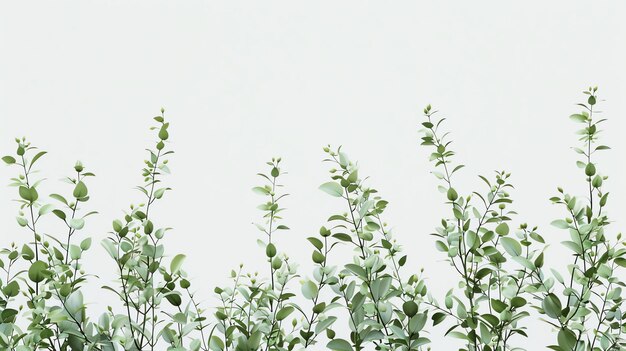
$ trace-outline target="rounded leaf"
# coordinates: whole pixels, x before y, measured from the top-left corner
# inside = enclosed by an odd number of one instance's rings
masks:
[[[76,185],[73,192],[73,196],[78,199],[86,197],[88,194],[88,190],[85,184],[81,181],[79,181]]]
[[[413,301],[407,301],[403,304],[402,309],[403,307],[403,311],[408,317],[412,317],[417,314],[418,308],[417,304]]]
[[[458,200],[458,194],[454,188],[450,187],[447,191],[447,196],[448,200],[453,201],[455,201],[457,198]]]
[[[339,184],[335,182],[328,182],[323,184],[318,188],[321,190],[327,193],[332,196],[339,197],[343,196],[343,187]]]
[[[38,283],[42,281],[46,278],[48,271],[47,273],[48,264],[42,261],[35,261],[31,266],[28,271],[28,275],[30,280],[36,283]]]

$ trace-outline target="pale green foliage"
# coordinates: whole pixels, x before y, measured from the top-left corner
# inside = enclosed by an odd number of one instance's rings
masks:
[[[436,249],[444,254],[458,280],[438,301],[429,294],[421,271],[410,265],[383,218],[389,203],[366,184],[357,165],[341,149],[323,148],[331,165],[330,179],[318,188],[345,209],[330,216],[316,235],[306,238],[312,249],[313,272],[300,276],[295,263],[279,247],[276,235],[289,229],[283,222],[283,169],[280,157],[270,160],[267,173],[258,173],[264,183],[252,189],[263,197],[259,241],[266,261],[259,272],[244,272],[242,265],[231,272],[232,284],[214,289],[220,302],[207,321],[184,270],[185,254],[166,254],[164,240],[169,229],[153,216],[152,207],[171,189],[162,185],[163,175],[168,172],[169,125],[162,114],[154,118],[156,139],[142,170],[143,184],[137,187],[144,199],[129,208],[123,217],[112,222],[112,232],[100,243],[109,256],[117,279],[102,289],[119,298],[119,307],[108,307],[102,314],[86,309],[90,300],[80,289],[87,283],[96,284],[97,277],[86,273],[82,261],[93,240],[82,233],[92,212],[88,210],[90,172],[78,161],[63,190],[43,198],[35,164],[47,152],[39,151],[23,138],[16,139],[17,152],[1,159],[19,172],[10,182],[17,188],[17,224],[27,235],[0,251],[0,350],[98,350],[241,351],[334,350],[339,351],[380,350],[409,351],[430,350],[430,327],[447,325],[445,335],[462,340],[460,351],[492,351],[523,350],[531,306],[555,329],[554,343],[547,348],[559,351],[612,351],[626,348],[622,283],[615,272],[626,265],[626,250],[621,235],[608,235],[606,176],[599,173],[594,153],[610,148],[597,144],[601,119],[596,119],[597,88],[589,88],[582,112],[570,117],[584,127],[578,132],[582,146],[573,149],[582,156],[578,163],[589,191],[583,196],[570,195],[560,188],[551,201],[565,209],[565,216],[551,223],[570,234],[563,244],[574,255],[565,272],[544,270],[545,241],[535,227],[513,224],[510,174],[500,170],[491,178],[479,176],[487,187],[485,191],[462,192],[453,179],[463,166],[453,164],[452,145],[430,105],[425,108],[421,143],[429,148],[449,211],[433,234]],[[55,234],[46,228],[50,221],[61,221],[64,229]],[[348,258],[338,255],[341,247],[354,249]]]
[[[63,350],[81,345],[103,345],[101,336],[87,318],[80,289],[87,279],[87,275],[83,269],[81,260],[83,253],[91,248],[91,238],[82,237],[79,233],[85,226],[86,218],[97,212],[84,210],[83,206],[89,201],[87,178],[95,175],[85,171],[84,166],[78,161],[74,167],[74,175],[64,180],[71,185],[67,195],[51,194],[54,203],[47,203],[36,190],[42,181],[34,179],[37,171],[33,169],[34,165],[47,152],[39,151],[24,139],[17,139],[16,157],[8,156],[3,157],[4,162],[17,167],[20,172],[17,177],[11,179],[11,185],[18,188],[19,199],[18,224],[31,234],[32,240],[20,247],[16,243],[0,251],[0,267],[6,274],[0,280],[1,293],[0,349],[24,350],[45,348]],[[65,233],[49,234],[43,227],[56,217],[64,223],[66,229]],[[22,309],[20,297],[23,293],[28,308]],[[29,324],[24,324],[18,317],[27,319]]]
[[[273,158],[268,164],[270,169],[268,174],[262,173],[257,174],[264,179],[265,184],[253,188],[254,192],[264,196],[267,200],[257,207],[263,212],[264,222],[255,226],[265,235],[258,243],[263,246],[269,273],[267,280],[257,272],[251,273],[242,273],[242,266],[236,271],[231,271],[232,286],[214,289],[222,303],[215,313],[218,322],[210,346],[212,350],[290,350],[300,342],[297,332],[300,326],[293,312],[299,307],[290,301],[296,295],[290,291],[294,288],[292,282],[296,276],[296,266],[290,262],[288,256],[278,251],[274,237],[277,231],[282,231],[290,229],[285,225],[281,224],[283,208],[279,203],[287,194],[280,192],[283,185],[278,182],[280,176],[287,173],[280,167],[281,158]]]
[[[441,225],[433,235],[437,238],[436,248],[445,254],[451,266],[458,275],[460,291],[451,288],[445,297],[443,306],[437,305],[437,311],[432,318],[435,326],[450,316],[454,323],[445,335],[463,340],[465,348],[459,349],[472,351],[521,350],[523,343],[513,341],[512,337],[516,335],[526,336],[523,319],[530,314],[525,310],[529,294],[525,292],[534,271],[543,264],[543,252],[533,248],[545,240],[524,223],[515,231],[511,230],[511,217],[516,213],[509,209],[512,202],[509,191],[513,187],[509,182],[510,173],[497,171],[493,180],[480,176],[487,186],[487,192],[474,191],[468,196],[460,195],[453,182],[453,177],[464,165],[453,165],[452,158],[455,154],[452,150],[449,134],[440,131],[444,118],[434,120],[435,112],[429,104],[424,110],[426,121],[422,123],[422,145],[433,148],[430,159],[440,171],[432,172],[441,182],[440,191],[446,194],[447,203],[450,207],[450,215],[441,220]]]
[[[337,296],[331,300],[331,305],[341,304],[348,315],[350,335],[342,338],[335,338],[327,344],[327,348],[340,351],[349,350],[364,350],[375,346],[378,350],[424,350],[430,341],[425,335],[423,329],[428,319],[428,310],[425,303],[427,292],[424,282],[418,274],[411,274],[407,280],[400,275],[400,270],[406,263],[408,257],[400,255],[401,247],[393,238],[382,218],[388,202],[377,195],[377,190],[365,185],[358,172],[358,165],[350,161],[348,157],[341,149],[333,150],[329,147],[324,147],[328,157],[325,161],[332,163],[334,168],[330,170],[332,181],[322,185],[320,189],[344,201],[347,212],[330,216],[328,220],[329,230],[324,227],[319,231],[324,238],[324,243],[312,241],[317,250],[328,246],[327,238],[336,240],[330,248],[338,242],[349,244],[354,248],[354,257],[350,260],[343,260],[344,265],[338,275],[327,283]],[[322,262],[323,255],[320,251],[316,260],[315,251],[313,256],[314,262]],[[319,279],[310,286],[322,285],[323,279]]]
[[[118,287],[104,287],[120,297],[124,310],[118,314],[111,307],[95,321],[89,320],[86,300],[80,289],[90,278],[82,266],[82,256],[92,245],[92,238],[80,235],[88,216],[97,213],[83,208],[89,199],[88,178],[95,175],[86,171],[81,161],[74,165],[74,175],[65,179],[71,186],[67,195],[50,194],[53,204],[44,203],[37,190],[40,181],[34,179],[34,163],[46,153],[41,151],[30,157],[37,150],[24,139],[17,139],[17,157],[5,156],[3,162],[20,168],[20,174],[11,181],[18,189],[20,207],[17,218],[18,225],[31,233],[32,240],[20,247],[16,243],[0,251],[0,267],[6,274],[0,278],[1,295],[0,300],[0,349],[15,350],[138,350],[155,349],[161,340],[171,350],[199,350],[203,345],[205,325],[182,268],[184,255],[175,255],[168,269],[162,261],[165,257],[164,248],[160,241],[168,228],[155,228],[149,210],[151,205],[169,189],[160,186],[160,174],[169,171],[164,157],[172,151],[163,151],[168,138],[167,125],[162,115],[154,118],[158,123],[158,141],[143,171],[146,183],[138,188],[146,197],[146,202],[132,207],[123,220],[114,221],[111,236],[103,241],[103,246],[115,262],[119,276]],[[62,221],[67,229],[65,233],[49,234],[43,227],[49,214]],[[20,294],[25,297],[26,307],[21,306]],[[161,301],[168,301],[172,308],[164,308]],[[190,335],[198,331],[203,339]]]
[[[622,350],[626,347],[624,315],[623,289],[625,285],[615,273],[622,267],[626,267],[626,250],[620,234],[612,236],[606,230],[610,222],[606,209],[609,193],[605,191],[605,182],[608,177],[599,173],[594,156],[598,151],[609,149],[608,145],[597,145],[600,131],[599,126],[606,119],[596,119],[597,109],[597,86],[584,91],[587,101],[578,105],[583,108],[582,112],[569,116],[572,120],[584,126],[576,133],[580,136],[581,145],[572,149],[582,157],[577,163],[588,190],[583,196],[573,195],[558,187],[558,194],[550,199],[553,203],[562,207],[566,216],[551,223],[556,227],[567,230],[569,236],[561,243],[572,252],[573,259],[565,272],[553,271],[551,275],[538,271],[534,278],[533,291],[537,299],[539,311],[547,317],[546,321],[558,330],[554,344],[548,348],[561,351],[581,351]]]
[[[169,188],[161,186],[161,178],[164,173],[169,173],[167,156],[174,152],[166,150],[166,143],[169,138],[168,123],[161,114],[153,119],[159,124],[151,129],[158,130],[158,139],[153,150],[148,150],[150,158],[146,160],[142,173],[144,184],[136,188],[145,196],[145,202],[130,206],[123,219],[113,221],[110,236],[101,243],[115,263],[117,271],[117,285],[103,287],[118,296],[125,309],[120,313],[116,313],[111,309],[101,317],[99,327],[115,347],[130,350],[155,349],[160,342],[167,344],[170,350],[191,350],[208,349],[207,341],[204,334],[206,326],[199,307],[190,288],[190,284],[182,267],[185,256],[180,254],[173,257],[168,266],[164,261],[168,261],[162,239],[170,228],[166,227],[157,227],[150,211],[156,201],[162,198]],[[197,339],[192,334],[198,330],[202,339]]]

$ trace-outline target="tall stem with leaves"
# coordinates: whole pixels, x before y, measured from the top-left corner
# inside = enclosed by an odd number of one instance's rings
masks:
[[[266,280],[258,272],[242,274],[242,264],[238,272],[234,270],[230,273],[234,283],[233,287],[219,287],[215,289],[221,302],[215,314],[219,321],[212,342],[215,350],[276,350],[291,349],[300,342],[296,332],[300,327],[296,319],[292,319],[292,331],[285,330],[284,322],[299,306],[289,300],[296,295],[289,291],[289,283],[297,277],[295,265],[289,261],[288,256],[278,251],[274,237],[277,231],[289,230],[287,226],[281,223],[284,209],[281,205],[281,201],[287,194],[281,191],[283,187],[278,178],[286,173],[281,166],[281,158],[274,158],[268,163],[269,173],[257,173],[266,183],[251,189],[256,193],[265,197],[266,201],[257,207],[263,212],[263,223],[255,223],[256,227],[263,233],[264,237],[257,241],[264,249],[269,268],[269,276]]]
[[[429,158],[440,171],[433,171],[434,175],[443,182],[438,189],[445,194],[451,210],[451,216],[443,219],[433,235],[438,238],[436,245],[438,250],[445,253],[451,266],[461,279],[459,285],[462,290],[462,296],[455,295],[454,289],[449,290],[444,299],[445,308],[437,306],[439,311],[433,315],[434,324],[439,324],[448,316],[454,317],[454,324],[445,334],[460,339],[466,344],[464,350],[476,351],[509,350],[517,349],[508,342],[513,335],[526,335],[520,321],[530,314],[521,308],[527,304],[525,287],[530,281],[529,276],[543,260],[541,250],[530,250],[532,242],[543,243],[543,238],[533,230],[528,230],[527,224],[522,224],[516,232],[512,233],[509,224],[515,212],[507,209],[512,202],[508,190],[513,187],[508,181],[510,174],[503,171],[496,172],[495,179],[490,181],[486,177],[480,176],[489,188],[486,193],[474,192],[465,197],[459,195],[454,186],[453,177],[464,165],[454,165],[452,159],[454,155],[448,133],[441,132],[441,126],[445,118],[434,119],[435,112],[429,104],[424,110],[425,120],[422,124],[422,145],[434,148]],[[514,268],[506,264],[510,260],[518,262]],[[472,201],[475,197],[480,200],[480,206],[475,206]]]
[[[540,305],[539,311],[548,317],[546,321],[558,330],[555,344],[548,347],[555,350],[570,351],[623,350],[626,346],[626,341],[622,335],[626,329],[624,322],[622,289],[626,286],[617,275],[617,270],[626,266],[626,252],[621,234],[612,239],[605,231],[611,221],[605,212],[609,193],[604,190],[605,182],[609,177],[599,174],[595,157],[597,152],[609,149],[606,145],[598,144],[600,131],[599,126],[607,119],[597,119],[597,87],[591,87],[582,93],[587,94],[586,102],[577,104],[584,110],[569,117],[583,126],[577,133],[580,137],[581,145],[572,149],[582,157],[576,163],[583,172],[587,190],[585,196],[577,196],[567,193],[559,186],[557,195],[551,198],[552,203],[563,207],[566,217],[551,222],[555,227],[568,230],[570,239],[561,243],[572,252],[573,261],[568,265],[565,275],[553,269],[551,278],[542,272],[535,274],[533,287]]]
[[[148,150],[150,157],[145,163],[143,170],[144,184],[136,188],[145,196],[145,202],[136,205],[132,205],[122,220],[113,220],[113,233],[101,243],[117,265],[119,288],[103,287],[114,293],[120,298],[126,313],[113,315],[114,320],[125,321],[123,329],[116,335],[115,340],[126,348],[141,350],[149,349],[154,350],[161,339],[174,348],[188,347],[195,350],[200,348],[201,342],[193,337],[187,345],[186,340],[191,332],[195,330],[203,331],[199,324],[201,317],[196,315],[195,302],[191,301],[183,310],[183,295],[177,284],[191,300],[193,297],[188,290],[190,284],[181,266],[186,255],[178,254],[171,259],[169,267],[165,266],[162,262],[165,257],[165,250],[161,241],[170,227],[155,228],[152,212],[153,204],[163,196],[171,188],[160,186],[162,173],[169,173],[167,156],[174,151],[165,151],[166,143],[169,138],[169,124],[165,119],[163,113],[153,119],[159,124],[151,129],[157,130],[158,139],[154,149]],[[172,311],[161,304],[163,300],[169,301]]]
[[[346,263],[343,270],[339,273],[339,284],[333,285],[333,289],[344,302],[344,307],[348,312],[351,332],[349,340],[336,338],[327,343],[327,348],[340,351],[347,350],[362,350],[369,343],[373,343],[376,348],[382,350],[395,350],[399,348],[410,350],[422,350],[431,341],[422,334],[428,315],[426,305],[421,303],[426,293],[426,287],[423,282],[417,275],[412,275],[404,284],[399,274],[399,268],[406,263],[406,255],[397,260],[396,254],[400,251],[400,247],[391,241],[391,235],[380,218],[389,203],[377,195],[377,190],[366,186],[358,173],[358,165],[350,161],[347,155],[340,148],[335,151],[328,147],[323,149],[329,157],[325,161],[332,163],[335,168],[330,170],[332,181],[321,184],[320,189],[332,196],[344,199],[348,209],[347,213],[334,215],[329,218],[330,230],[336,232],[331,236],[339,241],[353,245],[355,254],[351,263]],[[381,250],[387,251],[387,255],[382,254]],[[308,284],[312,289],[315,284]]]

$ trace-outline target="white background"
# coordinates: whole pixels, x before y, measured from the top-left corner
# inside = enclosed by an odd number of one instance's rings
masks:
[[[262,199],[249,190],[261,180],[255,175],[273,155],[281,155],[289,174],[284,178],[288,191],[286,222],[293,230],[278,235],[279,250],[288,251],[306,275],[310,267],[310,246],[305,241],[343,204],[316,189],[327,177],[321,146],[342,144],[352,159],[360,161],[361,171],[391,204],[385,216],[409,255],[408,272],[424,267],[432,291],[439,296],[454,284],[452,272],[428,235],[446,213],[426,150],[418,146],[418,126],[423,106],[431,102],[448,120],[459,160],[468,166],[457,179],[462,194],[483,187],[475,174],[493,175],[495,168],[512,171],[517,221],[536,225],[551,244],[547,265],[562,268],[570,256],[558,245],[568,234],[548,225],[565,214],[547,201],[559,184],[582,195],[585,182],[569,147],[576,144],[575,125],[569,119],[587,86],[598,84],[606,123],[602,138],[613,148],[598,158],[599,173],[608,174],[614,235],[624,223],[626,124],[626,3],[622,1],[490,1],[404,2],[322,1],[314,2],[168,1],[1,1],[0,10],[0,153],[14,153],[14,137],[25,135],[49,153],[39,165],[46,180],[39,193],[72,191],[69,186],[56,180],[70,174],[77,158],[98,175],[88,183],[93,198],[87,205],[101,213],[89,221],[85,231],[100,241],[128,204],[142,199],[132,188],[141,182],[140,167],[154,135],[147,130],[162,105],[171,123],[171,146],[175,151],[167,184],[174,188],[156,208],[157,226],[174,226],[167,239],[168,253],[187,253],[186,268],[200,294],[212,305],[212,287],[226,283],[230,268],[243,261],[251,270],[263,264],[263,254],[255,242],[260,235],[251,223],[260,219],[256,206]],[[0,244],[31,239],[15,222],[17,189],[2,186],[0,190]],[[531,339],[516,341],[531,350],[544,349],[555,337],[544,323],[529,318]],[[84,263],[105,281],[111,277],[112,265],[98,244]],[[92,282],[90,301],[102,305],[113,301],[113,296],[98,289],[103,282]],[[444,328],[436,328],[431,336],[435,350],[452,350],[454,344],[441,338]],[[5,184],[17,169],[0,167],[0,177]]]

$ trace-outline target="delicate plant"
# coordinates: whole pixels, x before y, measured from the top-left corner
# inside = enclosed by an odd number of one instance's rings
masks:
[[[145,196],[145,202],[138,205],[131,205],[123,219],[113,221],[113,230],[108,238],[102,241],[103,246],[114,261],[118,272],[117,287],[103,286],[118,296],[124,307],[124,312],[116,314],[111,310],[100,318],[100,328],[107,333],[114,344],[127,350],[154,350],[161,339],[166,342],[169,350],[196,350],[209,348],[204,333],[205,325],[198,304],[190,290],[190,283],[182,269],[182,264],[185,256],[181,254],[175,255],[168,266],[164,264],[165,250],[161,241],[170,227],[155,227],[151,210],[157,200],[161,199],[170,188],[161,186],[161,175],[169,172],[167,156],[174,152],[166,150],[166,143],[169,138],[169,123],[164,120],[163,113],[153,119],[159,124],[151,129],[159,131],[155,149],[148,150],[150,157],[142,171],[145,184],[136,188]],[[190,336],[193,331],[200,331],[201,340]],[[164,299],[173,307],[169,309],[163,305]],[[183,299],[187,299],[189,303],[183,304]]]
[[[535,272],[532,288],[540,303],[539,312],[546,316],[547,322],[558,329],[555,345],[549,345],[550,349],[562,351],[579,351],[622,350],[626,347],[623,303],[623,283],[615,272],[621,267],[626,267],[626,252],[621,234],[612,239],[605,231],[610,222],[606,209],[609,193],[604,190],[604,184],[608,177],[598,173],[594,156],[596,152],[609,149],[608,145],[597,145],[600,131],[599,126],[606,119],[596,119],[598,98],[596,86],[583,92],[587,95],[586,103],[577,104],[584,110],[569,117],[584,127],[577,132],[583,145],[572,149],[582,157],[576,164],[583,170],[588,192],[583,196],[577,196],[567,193],[559,186],[558,194],[550,199],[555,204],[563,207],[567,217],[553,221],[552,225],[569,231],[569,240],[563,241],[563,245],[572,251],[573,261],[569,264],[565,273],[552,269],[553,278],[547,276],[542,272]]]
[[[531,297],[544,320],[558,330],[551,349],[559,351],[610,351],[626,349],[622,290],[625,285],[616,274],[619,267],[626,267],[626,244],[619,233],[614,239],[608,235],[606,176],[597,173],[595,153],[610,147],[597,144],[603,119],[597,119],[597,88],[588,88],[582,112],[570,117],[584,127],[578,131],[582,145],[573,149],[583,157],[576,164],[584,170],[587,193],[583,196],[571,195],[560,188],[551,201],[565,209],[566,217],[551,222],[556,227],[568,230],[571,239],[562,243],[574,254],[564,274],[553,268],[548,276],[544,270],[544,238],[534,228],[522,223],[513,231],[509,173],[496,172],[493,180],[480,176],[488,190],[461,197],[452,178],[464,165],[455,165],[448,135],[440,130],[443,121],[429,105],[425,109],[421,144],[434,148],[430,157],[451,211],[436,229],[436,248],[444,254],[459,278],[458,287],[449,290],[441,305],[429,295],[422,273],[402,275],[407,259],[383,218],[388,203],[359,176],[359,167],[339,148],[325,147],[331,180],[319,186],[322,191],[344,202],[345,212],[332,214],[316,236],[306,238],[313,247],[311,258],[315,266],[311,276],[302,278],[300,289],[291,288],[298,275],[296,265],[276,246],[275,233],[289,229],[282,220],[284,194],[281,176],[285,174],[279,157],[270,160],[268,173],[258,173],[265,183],[252,189],[266,198],[259,208],[263,213],[262,222],[256,225],[264,237],[258,240],[265,253],[264,274],[243,271],[243,265],[231,272],[232,286],[214,288],[221,304],[214,310],[215,321],[207,321],[182,265],[186,256],[179,254],[167,259],[163,239],[170,228],[157,226],[152,206],[171,189],[160,183],[168,168],[169,123],[165,121],[163,109],[155,119],[157,139],[142,170],[144,181],[138,189],[146,198],[112,223],[112,230],[102,245],[115,264],[116,284],[102,287],[118,296],[122,310],[110,306],[94,322],[90,319],[81,287],[97,278],[86,273],[81,262],[93,239],[82,235],[88,217],[97,212],[84,209],[90,198],[87,182],[93,175],[78,161],[74,166],[73,175],[64,179],[70,186],[69,191],[49,194],[52,204],[39,197],[41,180],[34,166],[44,154],[24,138],[17,139],[16,155],[1,157],[4,162],[20,171],[10,182],[19,191],[17,224],[29,233],[24,243],[13,243],[0,251],[0,350],[101,351],[139,350],[270,351],[320,349],[321,345],[334,351],[387,350],[417,351],[430,349],[426,326],[429,316],[435,326],[452,319],[446,335],[463,340],[461,351],[493,351],[524,350],[516,345],[516,335],[526,336],[525,323]],[[353,248],[353,255],[348,261],[332,255],[341,244]],[[349,335],[339,336],[338,320],[347,320]],[[48,219],[62,222],[62,229],[47,230]]]
[[[438,238],[436,248],[447,255],[447,259],[461,279],[459,283],[460,295],[452,288],[445,296],[444,306],[435,305],[438,311],[431,316],[436,326],[449,316],[454,320],[452,327],[445,334],[463,340],[465,348],[459,349],[472,351],[521,350],[519,346],[513,348],[510,338],[516,335],[527,336],[521,320],[530,314],[522,308],[527,304],[526,285],[530,284],[530,277],[543,263],[543,252],[531,249],[531,242],[544,243],[543,237],[536,233],[536,228],[530,229],[523,223],[514,234],[510,228],[511,217],[515,212],[507,208],[512,202],[508,190],[513,187],[509,182],[510,173],[496,172],[494,181],[479,175],[489,188],[486,193],[474,192],[467,197],[460,196],[454,186],[453,175],[465,166],[453,164],[452,158],[455,154],[448,139],[448,133],[441,132],[441,125],[445,118],[434,120],[435,111],[429,105],[424,110],[426,120],[422,124],[422,145],[433,147],[430,159],[440,171],[433,171],[434,175],[443,182],[438,189],[445,194],[451,209],[451,216],[443,219],[433,235]],[[510,268],[507,261],[516,261],[519,265]],[[478,206],[474,204],[476,197],[480,201]]]
[[[221,303],[215,314],[217,318],[216,333],[211,340],[211,350],[291,350],[301,341],[296,332],[299,327],[297,320],[293,319],[290,325],[285,325],[288,317],[299,307],[289,300],[296,295],[289,290],[288,284],[296,277],[296,267],[284,253],[278,253],[273,236],[277,231],[290,229],[285,225],[279,223],[282,219],[280,200],[288,195],[279,191],[283,185],[278,182],[278,178],[285,173],[280,166],[281,158],[274,158],[268,163],[270,170],[269,174],[258,173],[267,183],[261,186],[254,187],[253,191],[266,197],[267,201],[258,206],[264,213],[263,218],[265,223],[255,225],[266,236],[267,240],[258,239],[259,244],[264,248],[270,277],[266,280],[260,277],[258,272],[243,274],[241,265],[238,271],[232,270],[233,287],[215,288]]]
[[[332,236],[336,240],[353,245],[355,253],[351,262],[346,263],[338,275],[338,283],[329,284],[337,296],[332,302],[340,301],[347,312],[351,332],[348,339],[335,338],[327,344],[327,348],[338,351],[363,350],[369,343],[379,350],[423,350],[430,341],[423,330],[428,318],[428,311],[423,303],[427,292],[426,286],[420,276],[413,274],[405,281],[400,274],[400,268],[406,264],[407,256],[399,256],[400,246],[391,238],[391,234],[381,217],[389,202],[377,196],[377,190],[364,185],[364,181],[359,177],[357,164],[350,161],[341,148],[334,150],[327,147],[323,149],[329,156],[325,161],[333,163],[336,168],[330,170],[332,181],[322,184],[319,188],[334,197],[343,198],[349,212],[333,215],[328,219],[330,229],[322,228],[321,233],[325,238]],[[316,284],[308,280],[303,286],[303,295],[308,298],[316,297]],[[314,261],[323,262],[321,253],[314,253]]]
[[[63,350],[70,348],[77,349],[87,345],[93,349],[102,349],[104,341],[87,318],[80,288],[87,278],[81,263],[82,254],[91,247],[91,237],[83,238],[77,245],[72,240],[85,225],[85,218],[97,212],[86,212],[79,206],[89,200],[86,178],[95,175],[84,170],[84,166],[78,161],[74,167],[75,176],[64,179],[74,188],[68,199],[60,194],[50,194],[51,198],[61,203],[61,207],[43,202],[37,189],[43,179],[35,180],[36,171],[32,167],[47,152],[38,150],[26,138],[16,139],[17,145],[16,157],[10,156],[3,157],[4,162],[20,168],[20,174],[10,184],[18,188],[20,209],[17,218],[18,225],[30,231],[32,240],[19,248],[15,243],[0,252],[6,259],[0,259],[0,266],[6,274],[5,278],[0,280],[2,294],[0,320],[0,345],[3,349],[20,350],[42,349]],[[50,212],[62,220],[67,230],[65,234],[60,235],[46,234],[42,227],[45,223],[41,222]],[[24,331],[16,317],[20,312],[26,316],[28,323]],[[27,309],[11,306],[18,303],[19,293],[25,297]]]

